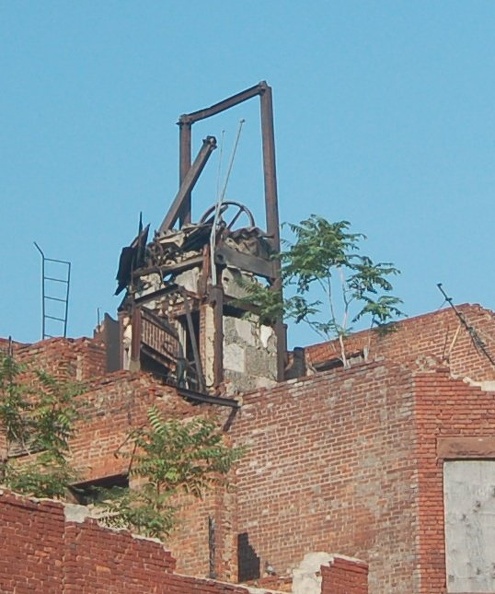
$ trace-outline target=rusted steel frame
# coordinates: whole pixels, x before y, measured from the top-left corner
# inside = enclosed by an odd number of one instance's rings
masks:
[[[197,337],[195,333],[190,309],[188,301],[189,298],[185,292],[181,291],[181,293],[184,299],[184,305],[188,330],[190,335],[193,354],[195,364],[198,377],[198,382],[200,391],[205,392],[206,388],[202,366],[198,348],[198,344]]]
[[[216,147],[216,139],[212,136],[208,136],[203,140],[203,144],[193,164],[189,169],[182,182],[178,192],[171,206],[157,233],[162,233],[167,230],[172,228],[179,217],[184,205],[184,201],[191,192],[195,185],[212,152]]]
[[[276,170],[274,133],[272,91],[267,84],[264,91],[260,96],[260,105],[263,153],[263,162],[267,232],[270,238],[273,248],[277,254],[280,250],[280,238]]]
[[[187,142],[191,143],[191,127],[194,122],[213,116],[258,95],[260,96],[260,107],[262,139],[266,224],[269,240],[275,253],[280,252],[280,233],[276,170],[272,95],[272,91],[266,82],[262,81],[257,85],[215,104],[211,107],[187,114],[182,115],[178,122],[182,130],[187,125],[189,129],[187,133],[181,134],[181,140],[180,154],[186,164],[187,149]],[[277,364],[278,380],[282,381],[284,376],[286,344],[286,329],[281,318],[275,325],[278,355]],[[282,291],[280,261],[274,260],[274,275],[271,281],[273,291]]]
[[[209,107],[186,114],[181,115],[178,122],[179,125],[192,124],[203,119],[209,118],[235,106],[251,98],[261,94],[268,86],[266,82],[262,81],[256,85],[238,93]]]
[[[261,102],[261,117],[265,198],[267,229],[268,238],[275,253],[280,253],[280,229],[278,204],[274,132],[272,94],[271,88],[267,86],[260,98]],[[277,341],[277,373],[278,381],[283,381],[286,361],[286,329],[282,319],[278,319],[275,324],[275,330]],[[274,276],[271,289],[282,294],[281,267],[279,259],[275,259],[273,263],[274,269]]]
[[[141,310],[143,319],[155,325],[165,332],[170,336],[179,342],[179,336],[177,330],[171,326],[164,319],[159,316],[155,314],[149,309],[143,306],[142,306]]]
[[[191,124],[179,122],[180,130],[180,142],[179,185],[181,187],[191,167]],[[191,222],[191,190],[188,190],[184,196],[181,207],[179,211],[179,227],[181,228],[183,225]]]
[[[214,381],[215,388],[218,388],[222,383],[224,378],[223,359],[223,305],[224,297],[223,288],[221,285],[211,286],[210,293],[210,304],[213,308],[214,330],[214,363],[213,365]]]
[[[191,141],[191,129],[193,123],[216,115],[256,96],[260,95],[260,101],[263,155],[264,178],[267,231],[271,238],[272,246],[276,252],[280,251],[280,239],[275,158],[275,151],[273,117],[272,92],[271,88],[265,80],[254,86],[215,104],[213,106],[180,116],[178,123],[180,127],[180,139],[181,181],[182,175],[186,176],[185,168],[190,161]]]

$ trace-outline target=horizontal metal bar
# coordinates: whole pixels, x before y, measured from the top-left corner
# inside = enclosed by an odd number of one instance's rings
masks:
[[[240,408],[240,404],[237,400],[220,397],[212,396],[184,388],[178,386],[177,392],[184,397],[190,400],[203,403],[214,404],[222,406],[225,406],[236,409]]]
[[[133,273],[133,278],[139,278],[155,272],[164,276],[171,273],[175,274],[196,266],[203,264],[203,256],[197,256],[173,265],[159,266],[155,266],[147,268],[138,269]],[[145,298],[136,298],[136,302],[143,300]]]
[[[45,259],[44,257],[45,262],[52,262],[57,263],[64,264],[70,267],[71,263],[72,262],[57,259],[53,259],[45,257]]]
[[[45,275],[44,280],[48,280],[52,281],[57,282],[68,284],[69,284],[67,280],[58,279],[51,277],[46,276]]]
[[[60,318],[48,315],[45,315],[45,318],[47,318],[58,321],[65,323],[65,319]]]
[[[215,104],[210,107],[187,114],[181,115],[178,122],[179,125],[186,124],[191,124],[200,120],[210,117],[241,103],[266,91],[267,84],[264,80],[258,84],[237,94],[230,97]]]
[[[63,302],[61,303],[66,303],[67,301],[68,300],[54,297],[46,296],[45,294],[45,299],[51,300],[54,301]]]

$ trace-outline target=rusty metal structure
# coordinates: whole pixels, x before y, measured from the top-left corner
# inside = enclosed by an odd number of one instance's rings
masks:
[[[222,400],[222,395],[235,393],[243,388],[241,375],[249,376],[252,367],[256,383],[246,387],[255,387],[263,381],[283,379],[285,363],[285,329],[280,319],[270,328],[261,326],[254,310],[251,321],[246,321],[246,307],[240,306],[237,298],[247,282],[267,282],[272,291],[281,291],[280,264],[273,256],[280,251],[279,223],[273,118],[272,91],[265,81],[209,107],[180,116],[178,123],[180,132],[180,154],[179,189],[153,239],[148,243],[149,225],[144,229],[141,220],[138,234],[130,246],[123,249],[119,264],[117,293],[127,290],[119,311],[122,366],[131,370],[144,368],[157,374],[189,393]],[[191,221],[192,194],[196,183],[216,146],[216,138],[207,135],[193,162],[192,155],[192,129],[195,122],[214,116],[254,97],[259,97],[262,138],[264,193],[266,219],[264,229],[257,226],[249,209],[241,203],[228,200],[218,201],[196,222]],[[272,362],[265,369],[256,369],[264,366],[268,360]],[[250,366],[249,357],[255,362]]]

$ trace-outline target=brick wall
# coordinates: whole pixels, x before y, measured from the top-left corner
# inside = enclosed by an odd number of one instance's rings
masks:
[[[323,581],[321,594],[368,594],[368,568],[367,564],[355,559],[338,556],[334,556],[328,566],[322,566],[321,571]]]
[[[419,374],[415,379],[416,402],[417,444],[417,455],[419,471],[419,536],[418,541],[419,561],[422,567],[419,593],[423,594],[444,593],[446,586],[444,524],[443,476],[443,462],[450,457],[457,459],[474,458],[495,459],[495,442],[494,438],[495,418],[495,393],[481,390],[458,380],[452,381],[445,372],[438,371],[428,374]],[[439,444],[451,442],[458,447],[447,452],[440,452]],[[464,443],[469,444],[463,448]]]
[[[200,593],[221,594],[228,592],[239,594],[248,594],[245,589],[174,574],[175,561],[161,543],[147,539],[135,538],[125,531],[118,532],[98,526],[94,520],[80,518],[77,513],[85,510],[79,506],[66,506],[47,500],[38,501],[20,497],[9,493],[1,493],[0,498],[0,537],[2,544],[2,555],[0,559],[0,592],[22,594],[33,591],[42,594],[119,593]]]
[[[410,594],[417,591],[418,556],[415,549],[418,536],[417,513],[417,463],[415,452],[414,397],[411,372],[401,366],[383,362],[364,365],[348,370],[336,370],[279,385],[273,389],[247,395],[231,429],[233,437],[248,450],[237,471],[237,529],[259,560],[261,569],[269,562],[281,576],[290,573],[309,551],[334,551],[370,562],[370,591],[382,594]]]
[[[0,539],[2,543],[2,554],[0,558],[0,590],[3,594],[36,592],[40,594],[143,594],[249,594],[249,590],[243,587],[179,574],[175,573],[175,560],[159,541],[137,538],[125,531],[114,531],[100,526],[93,520],[84,517],[84,509],[79,506],[66,506],[50,500],[35,500],[0,491]],[[335,558],[334,563],[329,567],[322,568],[323,576],[322,592],[326,594],[366,594],[362,578],[365,574],[364,565]]]
[[[445,437],[490,437],[495,423],[494,396],[450,376],[467,376],[476,381],[495,379],[495,371],[449,309],[402,322],[395,333],[382,337],[372,334],[370,361],[347,370],[334,369],[243,396],[243,406],[229,426],[233,440],[248,449],[236,472],[234,492],[219,491],[183,509],[177,534],[168,542],[181,570],[204,576],[210,572],[211,550],[208,541],[208,517],[215,519],[215,574],[222,578],[236,580],[239,543],[243,546],[240,557],[247,552],[262,575],[266,561],[275,566],[280,576],[288,575],[308,551],[332,550],[365,560],[370,566],[370,591],[382,594],[438,594],[445,591],[445,569],[443,531],[442,457],[438,453],[438,439]],[[116,373],[91,381],[84,399],[85,415],[73,444],[74,459],[88,480],[127,471],[128,459],[113,456],[131,428],[143,422],[149,405],[156,402],[167,414],[181,416],[204,413],[209,407],[193,407],[145,374]],[[57,340],[17,349],[24,358],[38,352],[41,361],[51,361],[57,370],[87,379],[98,373],[98,344],[92,349],[85,342]],[[490,349],[495,331],[494,314],[476,305],[460,307]],[[333,347],[329,343],[308,348],[308,357],[314,363],[329,357]],[[369,334],[359,333],[347,341],[351,351],[368,345]]]
[[[26,363],[35,362],[36,367],[60,378],[84,381],[104,375],[106,370],[106,354],[103,344],[98,341],[87,338],[70,339],[58,338],[51,338],[34,344],[18,346],[15,350],[15,354],[17,362]]]
[[[462,377],[468,376],[473,380],[495,380],[495,369],[484,355],[476,348],[470,335],[466,328],[460,324],[459,320],[450,307],[439,311],[403,320],[395,326],[396,331],[383,335],[367,331],[355,333],[346,339],[346,352],[351,354],[364,349],[369,350],[369,360],[385,359],[391,361],[402,362],[413,361],[421,356],[433,357],[449,366],[452,375]],[[478,305],[463,304],[458,307],[468,322],[477,332],[495,358],[495,313]],[[339,348],[336,340],[307,347],[306,352],[308,362],[313,365],[339,356]]]
[[[153,404],[168,418],[184,418],[207,413],[204,407],[193,406],[177,395],[175,389],[161,384],[149,375],[120,371],[106,376],[91,383],[87,392],[80,396],[82,417],[76,424],[75,436],[71,443],[71,452],[75,467],[80,473],[79,481],[83,482],[120,474],[127,474],[130,462],[130,443],[127,439],[130,431],[145,424],[147,420],[147,411]],[[178,570],[207,577],[210,573],[210,550],[208,534],[208,517],[215,519],[217,540],[215,548],[215,574],[223,579],[236,579],[236,557],[232,555],[230,546],[227,555],[223,549],[231,536],[232,519],[230,513],[231,507],[223,499],[234,496],[223,491],[208,493],[203,500],[185,496],[180,498],[177,528],[172,536],[167,539],[167,544],[178,559]]]
[[[75,466],[81,473],[81,480],[90,480],[127,471],[130,461],[125,455],[130,448],[126,440],[130,431],[146,423],[148,410],[152,405],[158,407],[167,417],[180,418],[197,414],[197,410],[178,396],[173,388],[164,386],[147,374],[133,374],[123,370],[106,376],[88,384],[88,390],[78,398],[81,417],[75,426],[75,436],[71,443],[71,451]]]

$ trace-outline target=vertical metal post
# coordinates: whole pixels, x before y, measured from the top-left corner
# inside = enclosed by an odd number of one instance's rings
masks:
[[[180,180],[179,187],[180,187],[191,166],[191,135],[192,137],[191,123],[179,121],[180,135],[180,145],[179,182]],[[180,211],[179,220],[179,225],[180,227],[191,222],[191,192],[188,192],[186,196],[182,207]]]
[[[210,290],[210,303],[213,308],[214,324],[214,358],[213,367],[215,388],[218,388],[222,384],[224,377],[223,344],[223,303],[224,299],[223,286],[221,285],[212,286]]]
[[[272,96],[272,89],[265,83],[261,83],[264,89],[260,96],[260,108],[262,135],[263,161],[267,234],[273,239],[271,239],[274,250],[278,253],[280,250],[280,237],[278,204],[276,170],[275,150]]]
[[[69,262],[67,263],[68,267],[67,277],[66,292],[65,312],[64,319],[64,333],[63,335],[65,339],[67,336],[68,310],[69,300],[69,293],[71,274],[71,263]]]
[[[280,253],[280,232],[276,170],[272,91],[266,83],[261,83],[265,89],[260,95],[260,109],[262,133],[263,162],[265,197],[265,205],[267,232],[273,248],[276,253]],[[275,331],[277,339],[277,377],[279,382],[284,380],[286,348],[286,329],[281,318],[275,322]],[[275,271],[275,278],[273,279],[272,290],[277,291],[282,295],[281,270],[280,261],[276,259],[274,263]]]
[[[39,252],[41,256],[42,260],[41,284],[42,286],[42,331],[41,335],[42,341],[45,337],[45,257],[43,252],[39,246],[35,241],[34,243],[35,247]]]
[[[215,519],[212,515],[208,515],[208,536],[209,558],[209,573],[208,577],[211,579],[216,579],[217,575],[216,570],[216,526]]]
[[[140,370],[140,358],[141,344],[142,324],[141,309],[134,304],[132,308],[131,330],[132,328],[131,349],[129,371],[135,372]]]

